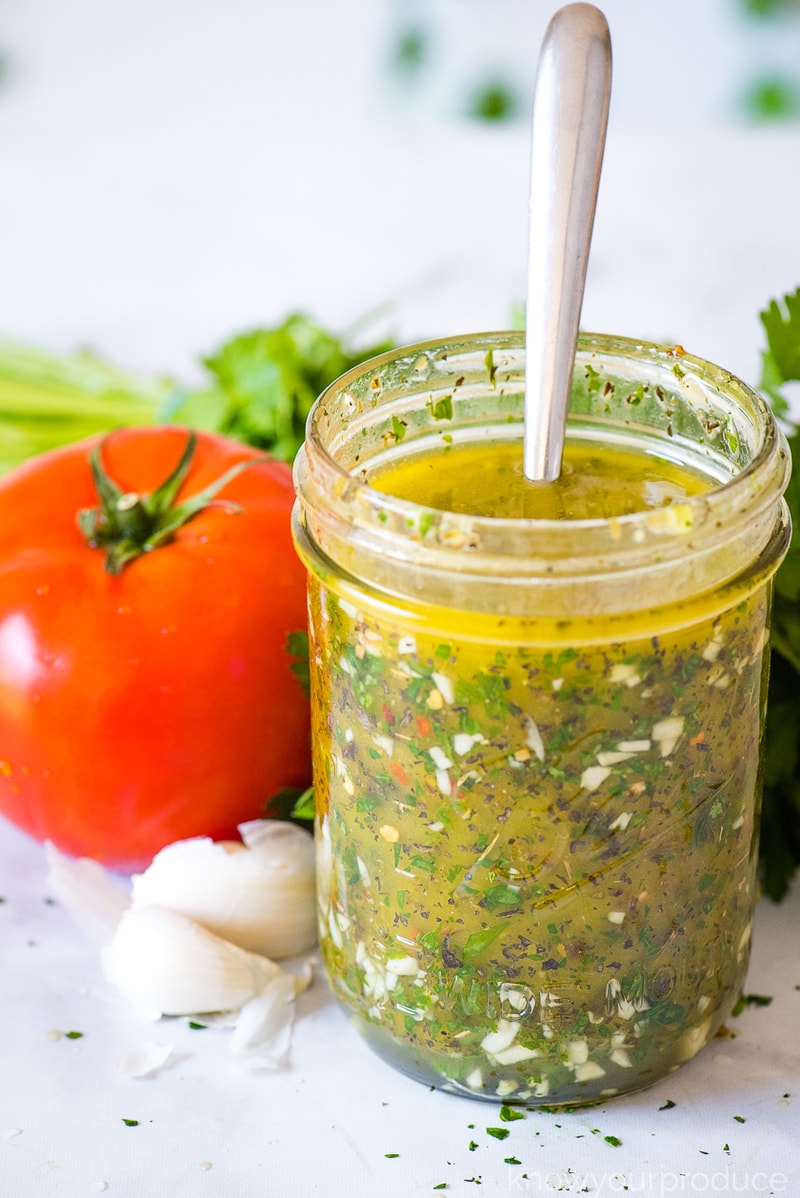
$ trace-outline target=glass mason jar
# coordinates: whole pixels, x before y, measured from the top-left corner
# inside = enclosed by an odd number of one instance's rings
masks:
[[[421,1082],[470,1096],[529,1105],[583,1104],[649,1085],[698,1053],[728,1015],[746,976],[756,890],[760,753],[766,692],[771,581],[787,547],[791,527],[782,495],[790,469],[785,441],[762,399],[731,375],[682,351],[600,336],[582,336],[576,361],[567,438],[637,449],[702,472],[708,489],[669,506],[611,518],[556,520],[480,517],[438,510],[380,492],[366,481],[377,468],[462,442],[504,443],[522,436],[524,345],[521,335],[501,332],[417,345],[373,359],[334,382],[316,404],[296,467],[295,539],[308,570],[320,941],[332,990],[377,1054]]]

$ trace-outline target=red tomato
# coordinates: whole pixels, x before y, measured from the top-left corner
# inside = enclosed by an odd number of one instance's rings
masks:
[[[78,510],[99,505],[88,458],[99,437],[33,458],[0,481],[0,812],[36,838],[49,838],[66,853],[90,856],[118,869],[142,868],[168,842],[195,835],[230,838],[238,822],[262,816],[271,797],[282,788],[303,788],[310,783],[309,706],[286,645],[288,634],[306,629],[305,573],[293,550],[290,527],[293,492],[290,468],[228,438],[198,433],[195,453],[177,497],[178,503],[211,484],[236,463],[255,460],[219,492],[219,499],[183,525],[169,542],[129,562],[116,577],[105,571],[103,550],[88,544],[75,523]],[[101,457],[107,474],[125,492],[152,493],[173,470],[187,443],[187,429],[157,427],[118,430],[104,441]]]

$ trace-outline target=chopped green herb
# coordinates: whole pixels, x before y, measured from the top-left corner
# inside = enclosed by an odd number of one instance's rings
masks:
[[[391,420],[391,432],[396,442],[401,442],[406,435],[407,423],[401,420],[393,413]]]
[[[510,1122],[525,1119],[525,1113],[517,1108],[511,1107],[507,1104],[503,1104],[500,1109],[499,1118],[505,1122]]]
[[[490,1127],[485,1128],[487,1134],[498,1140],[504,1140],[509,1136],[510,1132],[508,1128]]]
[[[672,1099],[668,1099],[663,1105],[658,1108],[659,1111],[664,1110],[672,1109],[677,1105]]]
[[[617,1147],[622,1146],[622,1141],[617,1137],[613,1135],[606,1135],[603,1140],[611,1146]]]
[[[469,1151],[474,1151],[479,1147],[478,1143],[473,1140],[471,1140],[468,1145]]]
[[[123,1118],[122,1120],[125,1126],[132,1127],[139,1126],[139,1120],[133,1119]]]
[[[746,1007],[751,1006],[765,1007],[770,1005],[772,1001],[772,996],[767,996],[756,994],[741,994],[731,1012],[732,1017],[738,1016]]]
[[[736,1121],[743,1124],[747,1121],[746,1120],[745,1118],[739,1115],[734,1115],[733,1117],[735,1121]]]
[[[506,1158],[504,1158],[504,1162],[508,1164],[517,1165],[521,1164],[521,1161],[517,1158],[513,1156]]]
[[[448,1189],[448,1183],[443,1182],[433,1186],[433,1190],[444,1190]]]
[[[188,1023],[188,1027],[193,1030],[207,1030],[208,1025],[197,1021],[189,1020]]]
[[[453,415],[453,408],[452,395],[447,395],[436,401],[430,400],[427,405],[434,419],[439,420],[452,419]]]
[[[394,1159],[398,1158],[400,1154],[398,1153],[386,1153],[384,1154],[387,1159]]]
[[[85,1034],[79,1031],[72,1030],[65,1033],[65,1037],[71,1040],[76,1040],[82,1038]]]

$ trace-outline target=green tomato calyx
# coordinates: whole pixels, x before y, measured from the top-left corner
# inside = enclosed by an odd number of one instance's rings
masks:
[[[93,478],[100,502],[98,507],[81,509],[77,517],[78,527],[90,546],[105,550],[105,571],[118,576],[124,567],[137,558],[168,543],[180,528],[213,503],[222,503],[232,512],[241,512],[241,507],[229,501],[216,499],[218,492],[256,460],[252,458],[234,465],[210,485],[180,503],[174,501],[189,471],[196,448],[196,435],[191,431],[178,463],[166,479],[150,494],[122,490],[106,472],[102,462],[103,441],[91,451],[89,460]]]

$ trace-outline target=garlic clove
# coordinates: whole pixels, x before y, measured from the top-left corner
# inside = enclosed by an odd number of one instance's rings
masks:
[[[314,838],[301,826],[283,821],[261,820],[240,825],[243,843],[196,838],[171,844],[159,852],[148,869],[132,879],[133,906],[158,905],[183,913],[216,934],[245,949],[278,959],[304,952],[316,943]]]
[[[156,906],[132,906],[123,916],[113,938],[103,951],[103,967],[106,978],[146,1017],[154,1020],[164,1015],[192,1015],[219,1011],[238,1010],[283,971],[270,959],[246,951],[226,941],[179,912]]]
[[[131,904],[127,895],[115,885],[103,867],[97,862],[89,858],[73,859],[63,854],[48,840],[44,846],[46,859],[49,869],[46,881],[49,888],[88,938],[99,944],[107,944],[112,938],[120,921]]]

